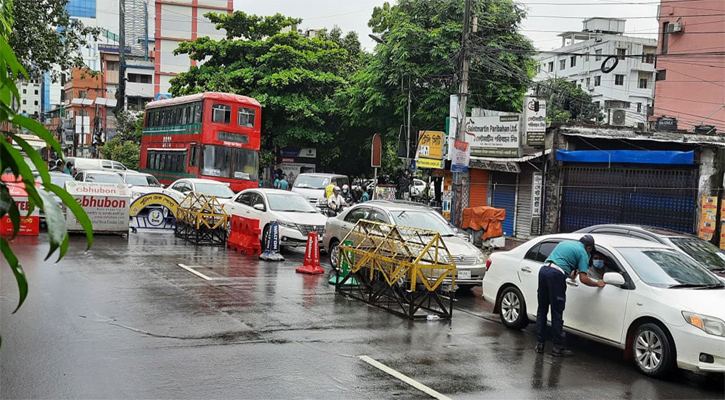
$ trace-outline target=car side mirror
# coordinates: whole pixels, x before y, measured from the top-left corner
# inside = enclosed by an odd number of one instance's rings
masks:
[[[128,189],[129,188],[132,188],[133,186],[133,184],[127,184]]]
[[[625,280],[621,273],[620,274],[616,272],[609,272],[604,274],[603,279],[606,284],[610,285],[621,286],[625,284]]]
[[[253,206],[254,209],[261,211],[265,211],[265,208],[263,204],[259,203]]]

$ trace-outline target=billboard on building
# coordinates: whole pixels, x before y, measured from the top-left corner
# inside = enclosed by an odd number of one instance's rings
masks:
[[[466,137],[465,141],[469,143],[471,156],[492,157],[519,157],[520,153],[520,146],[521,142],[520,138],[521,118],[519,114],[513,115],[506,115],[475,117],[468,117],[466,120]]]

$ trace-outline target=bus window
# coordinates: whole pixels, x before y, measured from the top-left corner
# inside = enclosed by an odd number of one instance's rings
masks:
[[[231,106],[227,105],[219,104],[212,104],[212,122],[228,124],[231,122]]]
[[[196,105],[195,110],[196,108],[195,115],[195,123],[201,123],[203,119],[203,103],[201,102],[197,102]]]
[[[243,107],[239,107],[238,112],[238,126],[243,127],[254,127],[255,111],[252,109]]]
[[[221,146],[209,145],[204,145],[202,150],[203,154],[202,165],[202,174],[212,176],[230,178],[231,162],[231,148]]]
[[[199,147],[197,146],[192,146],[191,145],[190,150],[189,166],[193,167],[197,166],[198,154]]]

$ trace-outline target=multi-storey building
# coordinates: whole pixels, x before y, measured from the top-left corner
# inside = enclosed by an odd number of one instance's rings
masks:
[[[181,72],[188,71],[191,66],[197,65],[197,61],[189,59],[188,55],[174,55],[173,52],[181,41],[193,41],[200,37],[207,36],[213,40],[219,40],[225,38],[225,31],[216,29],[214,24],[204,17],[207,12],[226,13],[231,14],[233,9],[233,0],[155,0],[155,25],[154,89],[155,94],[162,94],[167,93],[170,87],[170,80]]]
[[[654,97],[654,65],[657,40],[624,36],[625,20],[608,18],[591,18],[583,21],[583,30],[579,32],[564,32],[559,35],[562,39],[562,47],[550,52],[542,52],[536,58],[539,62],[535,81],[539,82],[554,78],[563,78],[578,85],[592,96],[594,102],[599,104],[604,110],[605,122],[614,125],[644,128]],[[601,69],[606,60],[606,70],[616,64],[612,70],[606,73]]]
[[[40,84],[34,80],[27,81],[23,80],[18,86],[20,98],[19,110],[21,114],[32,117],[37,119],[42,112],[41,95],[41,91],[42,89]]]
[[[656,65],[657,73],[653,120],[663,116],[676,118],[679,129],[691,130],[698,125],[700,132],[719,133],[725,132],[725,52],[725,37],[723,19],[725,15],[725,1],[721,0],[662,0],[659,10],[659,31],[660,43],[658,48]]]

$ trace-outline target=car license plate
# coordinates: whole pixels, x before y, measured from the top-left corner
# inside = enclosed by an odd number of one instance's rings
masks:
[[[458,271],[458,279],[464,280],[471,279],[471,271],[469,270],[461,270],[463,271]]]

